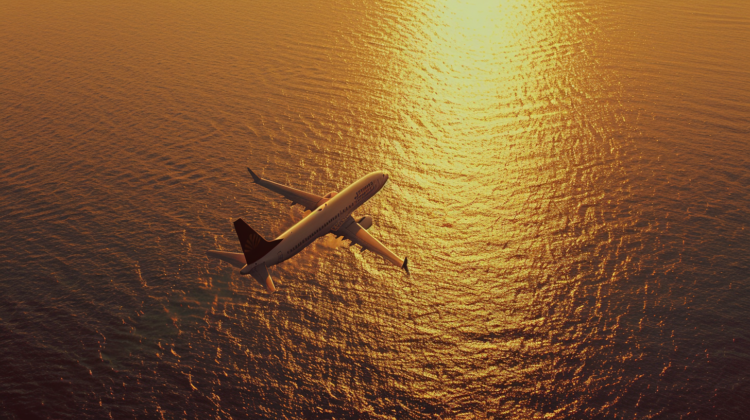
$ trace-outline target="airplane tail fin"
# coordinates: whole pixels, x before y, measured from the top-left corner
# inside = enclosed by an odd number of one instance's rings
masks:
[[[270,242],[266,240],[249,226],[240,218],[235,221],[234,224],[235,230],[238,236],[246,260],[246,264],[252,264],[270,252],[281,240],[272,241]]]

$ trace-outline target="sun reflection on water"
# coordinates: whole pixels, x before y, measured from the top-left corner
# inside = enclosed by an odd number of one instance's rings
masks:
[[[380,78],[392,96],[373,114],[384,117],[366,122],[386,139],[381,158],[390,165],[398,181],[388,196],[390,206],[379,211],[379,220],[389,220],[387,227],[412,240],[398,243],[413,258],[415,275],[400,298],[411,302],[416,293],[429,305],[415,304],[405,316],[419,321],[413,323],[414,335],[423,339],[418,347],[424,360],[409,367],[419,376],[427,366],[435,380],[419,382],[424,394],[441,399],[462,398],[449,392],[458,383],[477,383],[471,397],[498,394],[478,383],[506,384],[525,383],[529,387],[555,387],[549,380],[558,336],[569,334],[561,327],[579,314],[568,295],[576,295],[579,265],[589,256],[586,251],[595,238],[612,228],[601,218],[602,187],[614,164],[610,152],[618,148],[600,118],[612,119],[609,101],[589,102],[585,98],[602,94],[598,89],[612,89],[587,51],[594,47],[577,41],[582,31],[594,30],[561,3],[510,1],[499,3],[445,0],[430,3],[417,10],[401,10],[405,28]],[[517,355],[524,354],[530,361],[519,361]],[[526,412],[524,408],[514,407],[510,412]]]

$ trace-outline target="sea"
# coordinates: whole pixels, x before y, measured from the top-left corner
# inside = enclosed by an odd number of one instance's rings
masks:
[[[750,2],[746,0],[419,0],[304,0],[0,0],[0,419],[742,419],[750,414]],[[270,271],[279,290],[271,295],[236,268],[206,256],[206,250],[241,251],[232,223],[240,217],[269,241],[306,216],[304,209],[253,183],[245,167],[270,180],[320,195],[340,190],[372,171],[388,171],[390,184],[354,213],[375,219],[370,234],[409,261],[410,274],[330,234]]]

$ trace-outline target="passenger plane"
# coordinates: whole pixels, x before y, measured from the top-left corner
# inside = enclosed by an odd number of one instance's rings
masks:
[[[312,212],[272,241],[267,241],[250,227],[240,218],[233,223],[242,248],[243,253],[234,253],[219,251],[207,251],[208,256],[222,260],[240,268],[240,273],[245,275],[249,274],[270,292],[277,291],[267,268],[291,258],[318,238],[330,233],[351,240],[351,245],[358,244],[364,250],[368,250],[380,255],[387,261],[402,268],[408,273],[407,259],[400,258],[367,232],[373,222],[371,215],[356,219],[351,215],[355,210],[382,189],[390,178],[385,172],[373,172],[363,177],[340,192],[331,192],[324,196],[319,196],[263,179],[247,168],[255,183],[281,195],[292,201],[292,205],[300,204]]]

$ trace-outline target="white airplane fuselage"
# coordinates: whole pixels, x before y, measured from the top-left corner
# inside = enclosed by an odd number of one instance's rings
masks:
[[[384,172],[373,172],[361,178],[317,207],[307,216],[276,238],[276,240],[282,240],[270,252],[258,260],[242,268],[241,273],[248,274],[257,266],[264,264],[268,267],[278,264],[294,256],[318,238],[325,235],[338,228],[355,210],[372,197],[384,187],[388,180],[388,175]]]

